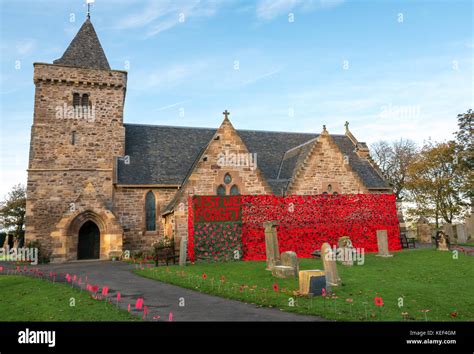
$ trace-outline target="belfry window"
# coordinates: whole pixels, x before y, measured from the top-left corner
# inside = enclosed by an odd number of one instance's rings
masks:
[[[82,100],[81,105],[84,111],[87,111],[89,107],[89,95],[87,94],[83,94],[82,96]]]
[[[156,231],[156,202],[154,192],[150,191],[146,194],[145,203],[146,225],[146,230],[149,231]]]
[[[81,104],[81,98],[79,93],[73,93],[73,107],[75,108],[80,106]]]

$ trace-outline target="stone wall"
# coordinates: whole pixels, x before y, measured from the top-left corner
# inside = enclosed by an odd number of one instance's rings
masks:
[[[102,203],[103,208],[111,209],[113,197],[114,163],[116,156],[123,156],[124,152],[125,131],[123,125],[123,107],[127,77],[126,72],[82,69],[59,65],[43,64],[34,64],[35,97],[34,118],[31,135],[27,190],[26,240],[39,240],[47,251],[53,252],[51,233],[57,224],[70,209],[87,184],[91,183]],[[68,116],[68,112],[73,106],[73,93],[88,94],[91,115],[77,118]],[[73,145],[73,131],[75,140]]]
[[[328,186],[331,185],[332,191],[341,194],[370,193],[358,176],[351,170],[350,166],[328,133],[323,132],[315,142],[303,165],[296,173],[296,177],[288,188],[287,195],[313,195],[328,192]]]
[[[168,204],[175,194],[177,190],[176,188],[143,188],[123,187],[117,186],[115,190],[113,210],[124,230],[124,250],[142,250],[151,246],[153,242],[159,238],[164,236],[164,222],[160,215],[160,210]],[[146,231],[145,216],[145,200],[146,194],[150,191],[154,192],[156,203],[156,232]]]

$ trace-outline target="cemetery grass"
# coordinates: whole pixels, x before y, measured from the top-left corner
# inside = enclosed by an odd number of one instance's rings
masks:
[[[90,293],[76,289],[61,283],[54,283],[39,279],[31,278],[26,276],[2,275],[0,279],[0,321],[130,321],[130,317],[127,311],[117,309],[114,305],[100,301],[91,298]],[[70,299],[75,298],[75,306],[70,306]]]
[[[453,259],[453,253],[422,249],[394,252],[393,258],[382,258],[372,254],[365,254],[365,265],[346,267],[338,264],[338,270],[344,285],[334,289],[334,296],[320,296],[311,298],[298,296],[298,279],[280,279],[272,277],[271,272],[265,270],[265,262],[259,261],[195,264],[182,267],[175,265],[136,269],[134,272],[142,276],[202,292],[258,305],[277,308],[281,310],[324,317],[329,320],[348,321],[474,321],[474,315],[474,258],[459,253],[458,259]],[[324,269],[320,259],[300,259],[300,270],[311,269]],[[382,297],[383,307],[376,307],[374,297]]]

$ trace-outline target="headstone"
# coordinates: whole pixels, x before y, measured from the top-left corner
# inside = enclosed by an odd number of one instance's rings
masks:
[[[426,219],[422,217],[418,220],[417,227],[417,238],[420,243],[432,243],[432,232],[431,228]]]
[[[302,295],[306,295],[309,293],[311,281],[311,278],[316,277],[323,277],[325,280],[325,272],[321,270],[301,270],[303,271],[299,271],[299,294]]]
[[[463,224],[457,224],[456,226],[457,242],[460,243],[467,243],[467,237],[466,226]]]
[[[285,266],[289,266],[295,269],[295,276],[297,276],[299,271],[299,261],[296,253],[292,251],[288,251],[281,253],[281,265]]]
[[[298,276],[299,268],[299,264],[297,256],[295,252],[292,251],[282,252],[281,257],[280,264],[273,266],[272,271],[272,275],[276,277],[283,278],[287,278],[294,277]]]
[[[385,257],[390,257],[394,256],[389,253],[388,245],[388,241],[387,230],[378,230],[376,231],[377,237],[377,241],[379,254],[376,256]]]
[[[325,276],[311,276],[310,279],[309,294],[313,296],[321,296],[323,293],[323,289],[328,293],[327,289],[326,288],[326,281]]]
[[[336,261],[336,257],[329,243],[324,243],[321,248],[321,258],[323,262],[326,278],[327,284],[333,286],[337,286],[341,285],[341,280],[338,274]]]
[[[186,265],[187,255],[187,248],[188,242],[187,237],[182,237],[180,241],[179,260],[179,264],[180,266],[184,266]]]
[[[272,270],[274,266],[278,265],[280,261],[280,257],[276,227],[278,225],[278,221],[270,221],[262,223],[265,229],[266,260],[266,266],[267,264],[266,270]]]
[[[349,266],[353,266],[353,248],[354,248],[350,239],[348,236],[344,236],[339,239],[338,244],[341,253],[341,263],[344,265]]]
[[[438,235],[438,248],[436,248],[440,251],[449,251],[449,249],[447,245],[447,240],[446,236],[443,231],[440,231]]]

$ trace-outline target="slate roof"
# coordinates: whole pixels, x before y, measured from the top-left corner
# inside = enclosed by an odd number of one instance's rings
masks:
[[[125,155],[130,156],[130,162],[127,166],[120,159],[117,163],[117,183],[131,185],[141,184],[146,185],[161,184],[181,185],[191,170],[193,165],[213,137],[217,129],[129,124],[124,124],[126,137]],[[282,194],[300,160],[305,157],[318,134],[243,130],[236,130],[251,153],[257,153],[257,164],[273,190],[275,194]],[[345,135],[331,135],[341,152],[349,157],[349,164],[368,188],[388,188],[389,186],[368,161],[359,157],[355,152],[355,147],[351,140]]]
[[[53,61],[54,64],[70,65],[75,67],[105,70],[111,70],[107,59],[99,40],[94,28],[89,18],[84,23],[60,59]]]

